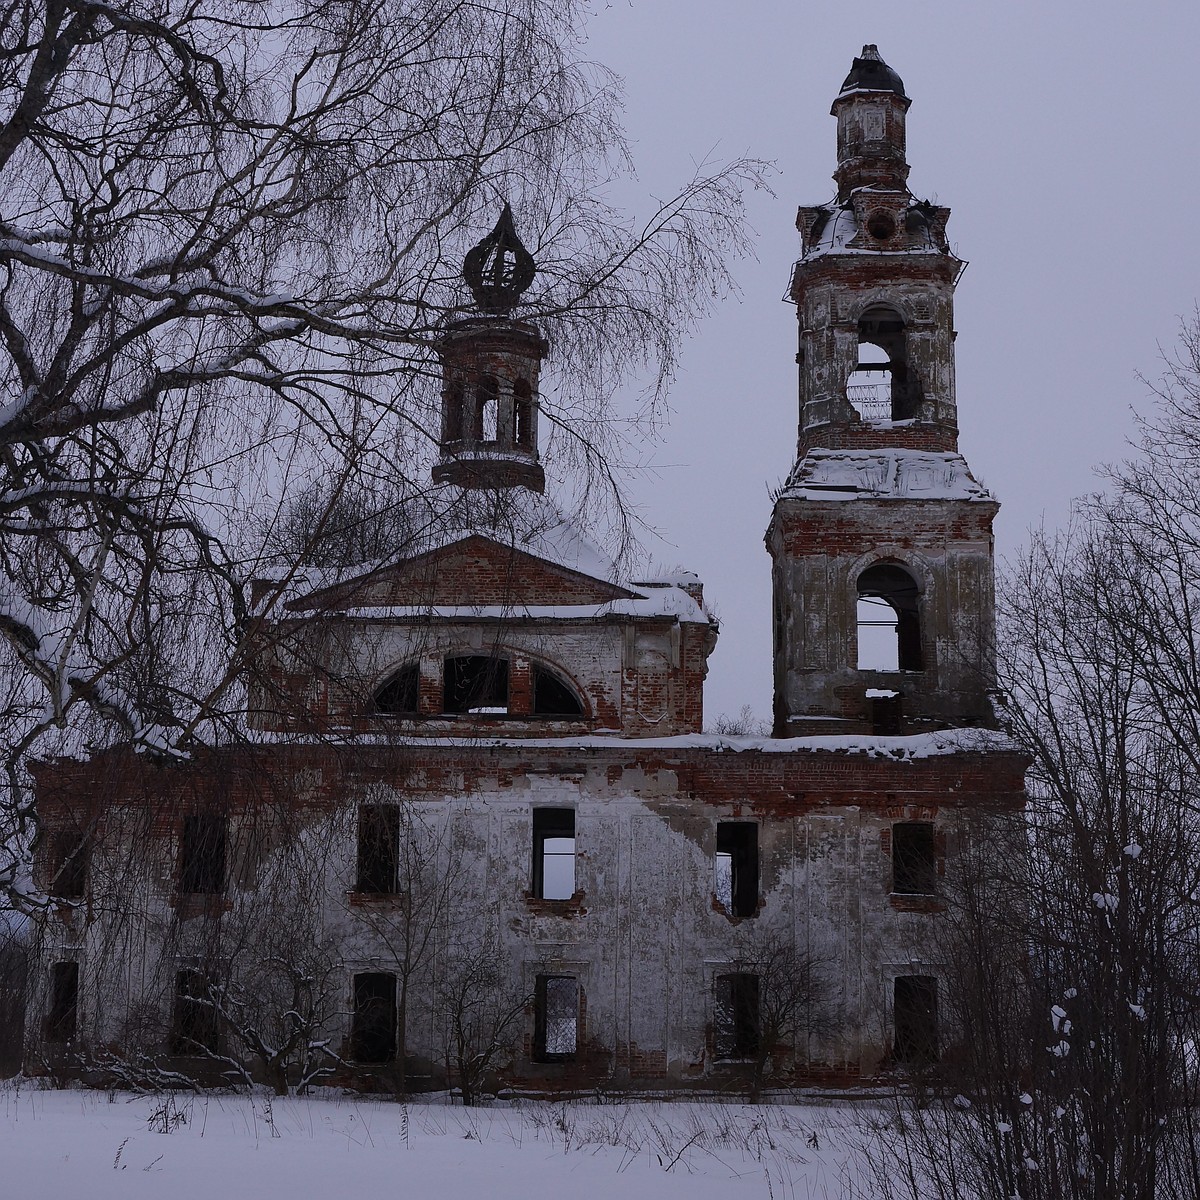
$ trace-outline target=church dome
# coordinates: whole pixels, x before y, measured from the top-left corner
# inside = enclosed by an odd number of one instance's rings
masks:
[[[891,92],[906,99],[903,82],[899,75],[884,62],[874,44],[864,45],[860,56],[855,58],[850,72],[843,83],[840,95],[856,91],[882,91]]]

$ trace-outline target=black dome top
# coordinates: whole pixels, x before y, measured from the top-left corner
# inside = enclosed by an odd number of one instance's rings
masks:
[[[864,46],[860,56],[855,58],[850,72],[843,83],[840,94],[856,90],[881,91],[891,92],[906,99],[903,82],[897,73],[882,60],[875,45],[869,44]]]

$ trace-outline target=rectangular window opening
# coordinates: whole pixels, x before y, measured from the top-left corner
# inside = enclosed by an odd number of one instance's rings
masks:
[[[752,1057],[758,1050],[760,1031],[760,981],[758,975],[740,972],[718,976],[715,981],[716,993],[715,1016],[715,1051],[718,1058],[732,1059]]]
[[[899,976],[894,979],[894,1025],[895,1031],[894,1058],[899,1065],[926,1065],[938,1060],[938,1002],[936,977],[927,976]]]
[[[937,865],[934,826],[929,822],[900,822],[892,827],[892,893],[902,895],[932,895],[936,894]]]
[[[715,892],[719,903],[730,916],[737,918],[753,917],[758,911],[759,886],[758,825],[753,822],[738,821],[734,822],[718,822],[715,865]]]
[[[50,889],[53,895],[67,899],[81,899],[86,895],[90,861],[90,845],[86,835],[74,829],[51,830],[48,857],[50,880]]]
[[[45,1024],[45,1037],[48,1042],[69,1042],[75,1039],[77,1031],[79,980],[79,964],[75,961],[60,961],[52,964],[50,975],[50,991],[49,1004]]]
[[[575,866],[575,812],[571,809],[538,808],[533,810],[533,880],[532,893],[535,898],[549,900],[570,900],[576,891]]]
[[[443,712],[455,714],[490,715],[507,715],[509,708],[509,664],[506,657],[471,655],[447,657],[444,661],[443,690]]]
[[[579,1004],[577,978],[569,976],[538,975],[536,980],[535,993],[535,1024],[534,1059],[541,1062],[568,1061],[575,1058],[577,1049]]]
[[[397,889],[399,864],[400,810],[397,805],[365,805],[359,805],[356,875],[356,892],[385,895],[395,893]]]
[[[205,972],[193,969],[186,969],[177,972],[170,1044],[170,1050],[173,1054],[192,1056],[219,1052],[220,1026],[218,1014],[211,1000],[213,980]]]
[[[186,893],[219,894],[225,891],[227,847],[227,819],[225,814],[208,811],[188,813],[184,818],[180,854],[180,891]]]
[[[384,972],[355,974],[353,981],[353,1009],[351,1025],[350,1056],[352,1060],[365,1064],[382,1064],[392,1062],[396,1056],[397,1032],[396,975]]]

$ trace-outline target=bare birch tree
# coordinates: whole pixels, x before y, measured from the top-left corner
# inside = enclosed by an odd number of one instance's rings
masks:
[[[115,5],[92,0],[16,0],[0,9],[0,620],[4,650],[5,791],[0,806],[0,882],[21,904],[37,903],[28,858],[38,825],[23,763],[49,737],[128,742],[164,757],[237,731],[238,685],[255,639],[242,588],[263,548],[245,535],[247,511],[267,520],[283,494],[332,478],[331,505],[352,476],[418,485],[431,434],[438,332],[465,307],[458,265],[508,199],[540,268],[523,315],[540,321],[557,348],[542,401],[568,466],[581,462],[606,480],[616,389],[636,371],[651,379],[638,419],[659,413],[682,330],[726,286],[725,255],[742,247],[739,188],[759,170],[745,161],[703,172],[639,222],[606,204],[605,184],[628,167],[614,78],[578,55],[584,7],[573,0],[141,0]]]

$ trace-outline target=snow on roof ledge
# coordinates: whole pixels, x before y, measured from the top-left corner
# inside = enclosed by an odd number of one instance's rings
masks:
[[[1003,732],[968,727],[900,737],[868,734],[832,735],[781,739],[704,734],[689,734],[658,738],[629,738],[596,734],[577,737],[544,738],[528,737],[422,737],[417,734],[406,740],[392,732],[374,734],[344,733],[346,744],[453,748],[458,749],[572,749],[601,751],[605,749],[679,751],[697,750],[724,753],[757,752],[783,754],[836,753],[905,762],[965,753],[1020,753],[1020,747]],[[254,741],[276,744],[306,744],[336,740],[337,734],[317,739],[307,735],[266,732],[251,733]]]
[[[880,448],[861,450],[811,449],[795,467],[782,492],[783,497],[807,500],[899,499],[995,501],[991,493],[974,479],[964,458],[959,453]]]
[[[682,624],[711,624],[710,617],[692,597],[680,587],[665,584],[651,589],[652,595],[595,603],[546,605],[446,605],[402,606],[392,605],[352,606],[337,610],[347,617],[357,619],[416,621],[428,619],[510,621],[595,621],[610,617],[663,618],[675,620]]]
[[[637,578],[628,581],[628,586],[635,588],[654,588],[679,587],[683,588],[701,586],[702,581],[696,573],[683,569],[673,571],[658,573],[644,573]]]

